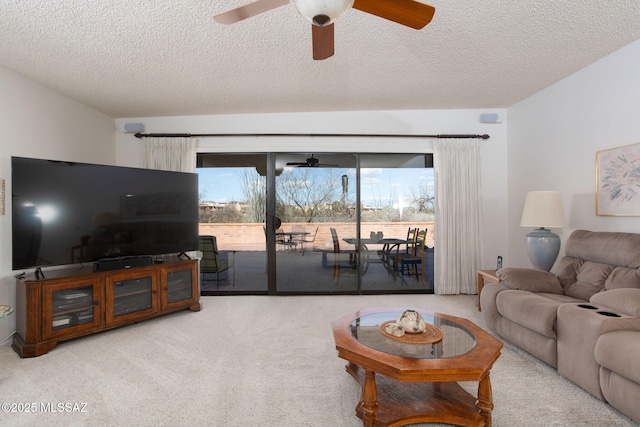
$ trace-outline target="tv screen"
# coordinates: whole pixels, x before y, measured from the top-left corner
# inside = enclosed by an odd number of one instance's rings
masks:
[[[198,174],[17,157],[12,157],[12,196],[13,270],[47,266],[92,262],[102,259],[134,256],[182,253],[198,249]]]

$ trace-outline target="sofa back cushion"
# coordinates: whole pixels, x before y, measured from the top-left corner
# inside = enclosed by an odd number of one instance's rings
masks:
[[[604,288],[607,290],[626,288],[640,288],[640,269],[635,269],[624,267],[615,267],[607,279]]]
[[[565,290],[565,294],[579,299],[588,300],[595,294],[602,290],[608,277],[614,269],[614,266],[607,264],[598,263],[590,261],[585,261],[577,272],[576,282]]]
[[[592,261],[600,263],[633,268],[640,268],[640,234],[633,233],[613,232],[595,232],[583,230],[577,230],[572,233],[567,242],[565,250],[565,255],[570,257]]]
[[[558,279],[555,275],[545,271],[525,268],[504,268],[497,270],[496,274],[501,283],[507,288],[527,291],[559,294],[563,294],[563,289]]]
[[[554,267],[554,272],[558,278],[563,289],[563,293],[567,295],[567,291],[576,281],[578,272],[585,260],[571,257],[569,256],[564,256],[558,261]]]
[[[579,299],[588,300],[595,294],[605,289],[632,288],[640,288],[640,234],[615,232],[594,232],[582,230],[578,230],[573,232],[567,242],[565,256],[557,264],[554,270],[563,288],[564,294]]]

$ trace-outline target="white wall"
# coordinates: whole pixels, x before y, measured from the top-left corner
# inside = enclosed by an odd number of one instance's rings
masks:
[[[536,190],[557,190],[562,193],[567,226],[564,230],[556,230],[563,240],[562,256],[566,240],[573,230],[613,231],[640,232],[640,217],[621,217],[599,216],[595,215],[595,164],[597,151],[640,142],[640,41],[637,41],[556,84],[521,102],[509,109],[508,152],[508,240],[509,258],[504,260],[511,266],[530,266],[524,245],[525,236],[532,229],[523,229],[519,225],[526,192]]]
[[[0,67],[0,127],[2,134],[0,141],[0,178],[6,179],[6,214],[0,217],[0,302],[15,306],[15,283],[11,267],[11,156],[18,156],[112,164],[115,162],[115,123],[113,119],[74,101],[5,68]],[[0,320],[0,343],[15,330],[15,315]]]
[[[507,219],[506,180],[506,141],[507,125],[506,120],[499,124],[480,124],[480,113],[498,113],[505,117],[505,110],[425,110],[419,111],[380,111],[232,115],[117,119],[118,127],[126,123],[144,123],[146,133],[236,134],[273,133],[306,134],[385,134],[416,135],[453,134],[490,134],[490,139],[481,141],[483,207],[485,242],[483,249],[484,263],[489,268],[494,267],[498,255],[506,256],[507,245],[505,224]],[[378,152],[419,153],[432,151],[432,139],[372,138],[340,138],[302,137],[288,138],[272,137],[201,138],[198,143],[199,152],[355,152]],[[116,141],[118,165],[141,166],[142,141],[130,134],[118,133]]]

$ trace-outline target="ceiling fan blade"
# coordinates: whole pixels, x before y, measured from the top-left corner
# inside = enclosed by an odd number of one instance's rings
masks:
[[[313,58],[315,60],[321,60],[326,59],[334,55],[334,24],[330,24],[322,27],[312,25]]]
[[[415,29],[420,29],[427,25],[432,19],[435,12],[435,8],[429,5],[413,0],[355,0],[353,7],[354,8]]]
[[[289,3],[289,0],[259,0],[214,16],[214,20],[218,23],[227,25],[236,23],[243,20],[271,10],[285,5]]]

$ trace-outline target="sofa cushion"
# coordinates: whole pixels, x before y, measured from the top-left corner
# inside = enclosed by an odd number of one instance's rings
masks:
[[[608,290],[623,288],[640,288],[640,270],[624,267],[616,267],[610,274],[605,282],[604,288]]]
[[[550,338],[555,338],[556,334],[555,327],[558,307],[562,302],[555,299],[548,298],[541,294],[534,293],[522,290],[505,290],[498,294],[496,300],[496,306],[499,313],[504,317],[519,325]]]
[[[590,302],[595,305],[602,305],[631,316],[640,317],[640,289],[626,288],[619,289],[616,289],[603,291],[596,294],[591,297]]]
[[[614,372],[636,383],[640,383],[640,359],[634,356],[640,354],[640,332],[623,330],[609,332],[602,335],[597,340],[594,353],[597,361],[601,366]]]
[[[567,242],[565,250],[566,255],[574,258],[583,259],[600,263],[633,268],[640,268],[640,234],[635,233],[617,232],[595,232],[584,230],[575,230],[571,235]]]
[[[555,275],[545,271],[526,268],[505,268],[497,270],[496,274],[501,283],[506,287],[510,289],[522,290],[534,292],[541,292],[562,294],[563,290],[558,279]]]
[[[554,272],[558,278],[563,289],[565,293],[568,288],[576,282],[577,278],[578,271],[582,265],[586,260],[571,257],[569,256],[564,256],[557,262],[554,268]]]
[[[615,268],[614,266],[608,264],[604,264],[591,261],[585,261],[577,271],[576,282],[566,288],[565,289],[565,294],[579,299],[588,300],[595,294],[601,291],[604,287],[605,282],[607,278]]]

